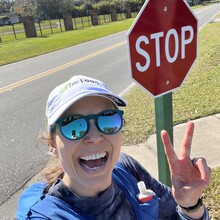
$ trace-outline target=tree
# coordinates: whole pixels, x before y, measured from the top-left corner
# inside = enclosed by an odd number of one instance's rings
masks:
[[[14,4],[13,5],[13,11],[22,16],[32,16],[36,17],[37,13],[37,9],[36,0],[15,0]]]
[[[126,3],[130,6],[132,12],[133,11],[138,11],[138,8],[139,10],[142,5],[143,5],[144,1],[138,0],[130,0]]]
[[[97,3],[97,8],[99,13],[102,14],[108,14],[110,10],[111,6],[111,4],[110,3],[106,1],[102,1],[102,2]]]
[[[73,8],[73,0],[15,0],[15,3],[13,8],[14,10],[15,11],[22,16],[25,16],[30,15],[38,18],[43,16],[43,17],[47,16],[45,17],[53,18],[60,17],[65,13],[71,12]]]
[[[37,6],[38,14],[42,14],[48,16],[46,17],[52,18],[61,17],[64,13],[68,13],[72,11],[73,9],[73,1],[71,0],[36,0],[37,4]]]
[[[119,12],[123,12],[129,6],[133,11],[137,11],[138,6],[144,2],[144,0],[13,0],[14,2],[13,6],[13,10],[22,16],[32,15],[36,18],[58,18],[63,17],[64,14],[69,13],[75,16],[80,16],[89,15],[92,10],[96,10],[101,14],[106,14],[115,9]],[[7,3],[12,3],[11,0],[0,0],[0,3],[4,2]],[[1,3],[0,5],[0,11],[1,9]],[[6,7],[3,7],[5,11]]]
[[[0,13],[9,12],[10,12],[13,5],[14,1],[6,0],[0,0]]]

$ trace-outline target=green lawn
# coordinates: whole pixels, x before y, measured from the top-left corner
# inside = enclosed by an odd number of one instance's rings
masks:
[[[45,35],[41,37],[24,39],[17,40],[0,43],[0,66],[3,65],[38,55],[47,53],[79,44],[85,42],[116,33],[121,31],[126,30],[132,25],[133,19],[128,19],[121,21],[108,23],[98,26],[93,26],[66,32],[59,33],[55,34]]]
[[[203,199],[208,209],[212,220],[220,220],[220,168],[217,168],[212,170],[212,179],[210,184],[208,188],[205,191],[203,196],[205,198]]]

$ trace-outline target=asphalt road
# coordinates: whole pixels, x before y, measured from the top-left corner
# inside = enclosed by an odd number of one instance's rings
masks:
[[[0,153],[0,172],[1,176],[0,193],[0,219],[6,220],[11,219],[14,215],[13,211],[11,215],[8,211],[9,207],[4,204],[15,203],[17,201],[8,199],[16,192],[33,176],[44,166],[48,159],[47,152],[47,148],[42,142],[39,137],[39,132],[45,130],[45,104],[49,93],[55,86],[68,79],[73,75],[79,74],[83,74],[97,78],[107,83],[114,92],[120,93],[129,86],[132,82],[129,74],[127,48],[125,40],[126,31],[76,46],[41,56],[4,66],[0,68],[0,138],[1,142]],[[201,27],[213,17],[220,9],[220,3],[217,3],[212,6],[209,6],[205,9],[199,9],[195,12],[199,19],[199,27]]]

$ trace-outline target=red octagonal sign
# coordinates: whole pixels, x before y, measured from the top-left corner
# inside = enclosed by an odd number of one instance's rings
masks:
[[[198,22],[196,17],[191,10],[187,3],[183,0],[150,0],[145,3],[129,31],[127,37],[129,47],[130,63],[132,77],[134,81],[146,89],[149,93],[155,97],[162,95],[180,87],[189,72],[191,67],[196,59],[197,55],[197,40]]]

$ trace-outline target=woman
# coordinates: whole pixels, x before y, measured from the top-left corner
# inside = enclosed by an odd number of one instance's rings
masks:
[[[125,220],[134,219],[209,219],[207,210],[200,197],[204,188],[208,185],[211,175],[211,171],[204,158],[190,159],[190,151],[194,125],[190,121],[187,125],[180,158],[176,156],[168,135],[166,131],[162,131],[161,135],[170,168],[172,185],[172,190],[162,184],[153,178],[139,163],[129,156],[121,153],[123,117],[123,111],[118,108],[126,106],[125,101],[120,97],[112,93],[103,82],[84,76],[73,76],[70,80],[55,88],[51,93],[48,99],[46,112],[48,127],[48,135],[47,139],[50,150],[60,160],[60,169],[55,168],[55,172],[47,173],[47,183],[34,184],[22,194],[18,206],[17,219],[98,219],[102,220],[111,219],[121,219]],[[143,203],[137,198],[138,190],[136,183],[142,181],[155,193],[147,197],[148,201]]]

